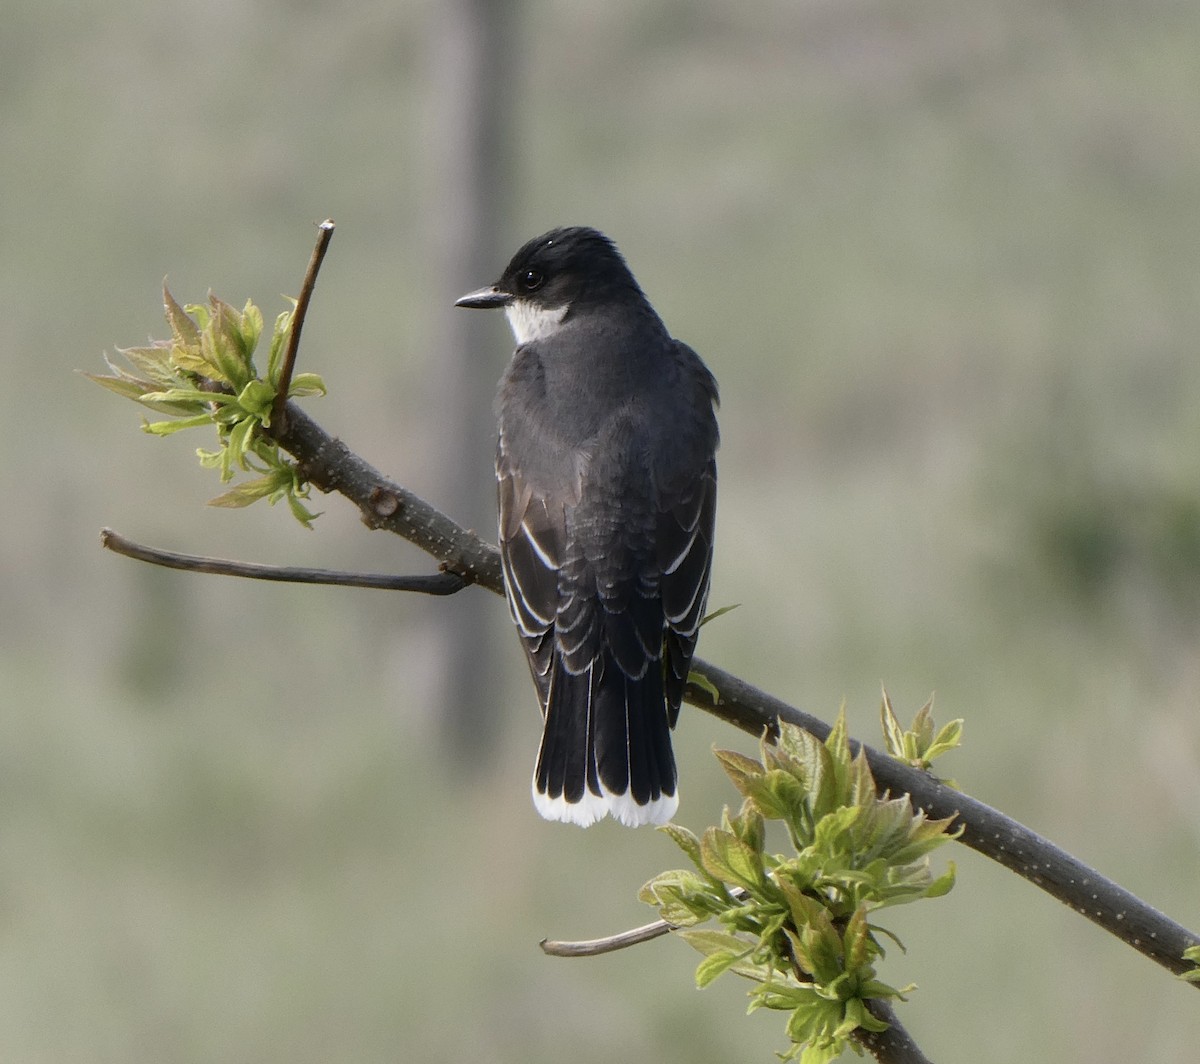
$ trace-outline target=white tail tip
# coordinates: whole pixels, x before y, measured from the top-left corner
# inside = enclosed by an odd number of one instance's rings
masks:
[[[580,801],[571,803],[562,795],[552,798],[538,791],[535,780],[532,792],[534,806],[540,815],[548,820],[574,824],[585,828],[609,815],[626,827],[636,827],[648,824],[661,825],[671,820],[677,810],[679,802],[678,795],[663,795],[647,804],[639,805],[628,791],[619,794],[603,791],[599,796],[586,789]]]

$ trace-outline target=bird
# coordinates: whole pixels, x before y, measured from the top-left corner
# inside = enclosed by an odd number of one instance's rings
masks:
[[[535,808],[544,818],[586,827],[609,815],[626,826],[667,823],[678,810],[677,772],[671,742],[709,593],[715,520],[718,387],[715,378],[692,348],[671,336],[611,239],[592,227],[558,227],[523,244],[495,283],[456,299],[459,308],[503,308],[517,345],[496,392],[498,531],[506,597],[538,694],[544,724],[531,787]]]

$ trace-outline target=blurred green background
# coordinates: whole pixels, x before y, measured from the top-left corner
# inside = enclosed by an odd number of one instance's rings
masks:
[[[321,217],[339,222],[305,332],[302,361],[331,387],[309,410],[374,464],[438,503],[430,454],[445,426],[433,398],[437,317],[458,293],[438,285],[437,142],[438,3],[8,1],[0,47],[2,441],[0,547],[0,1059],[7,1061],[769,1061],[785,1044],[779,1015],[743,1016],[744,988],[730,975],[702,993],[692,989],[693,952],[670,940],[591,962],[544,959],[540,937],[592,937],[650,920],[636,888],[680,857],[664,836],[603,824],[586,832],[538,821],[527,796],[538,714],[503,603],[489,596],[499,672],[477,677],[501,723],[490,759],[454,758],[439,730],[431,619],[443,604],[389,593],[280,587],[158,571],[100,551],[100,526],[169,548],[278,563],[421,572],[429,562],[395,537],[368,533],[337,497],[310,533],[280,509],[214,510],[203,505],[220,487],[191,454],[208,440],[142,436],[137,410],[72,373],[101,368],[101,352],[161,335],[160,280],[182,300],[255,298],[270,319],[297,289]],[[807,2],[526,2],[516,10],[510,246],[557,223],[596,224],[615,238],[670,327],[702,353],[722,384],[721,509],[712,605],[743,604],[704,633],[702,656],[829,718],[846,698],[853,732],[875,742],[881,680],[905,718],[936,688],[938,719],[967,718],[967,746],[944,767],[970,792],[1034,827],[1189,926],[1200,927],[1200,359],[1200,8],[1191,3]],[[1196,993],[1019,879],[963,850],[955,892],[890,920],[911,952],[891,951],[883,978],[921,986],[901,1014],[933,1060],[1193,1061],[1200,1032]],[[700,830],[733,798],[708,749],[746,739],[689,709],[677,730],[685,825]],[[484,378],[500,374],[510,343],[499,319]]]

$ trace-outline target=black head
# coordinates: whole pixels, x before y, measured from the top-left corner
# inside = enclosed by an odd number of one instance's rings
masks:
[[[584,227],[568,227],[554,229],[526,243],[513,257],[501,277],[495,284],[468,294],[456,301],[456,306],[472,308],[505,308],[520,342],[523,333],[540,333],[551,317],[556,325],[571,307],[620,299],[643,297],[624,260],[612,241],[595,229]],[[530,328],[518,329],[518,321],[524,322]]]

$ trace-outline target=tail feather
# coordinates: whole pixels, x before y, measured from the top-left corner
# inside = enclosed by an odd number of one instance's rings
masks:
[[[586,671],[573,675],[557,659],[552,667],[543,735],[533,780],[533,800],[542,817],[587,826],[609,814],[627,826],[666,823],[678,808],[678,796],[661,667],[655,662],[637,680],[629,677],[603,652]]]

